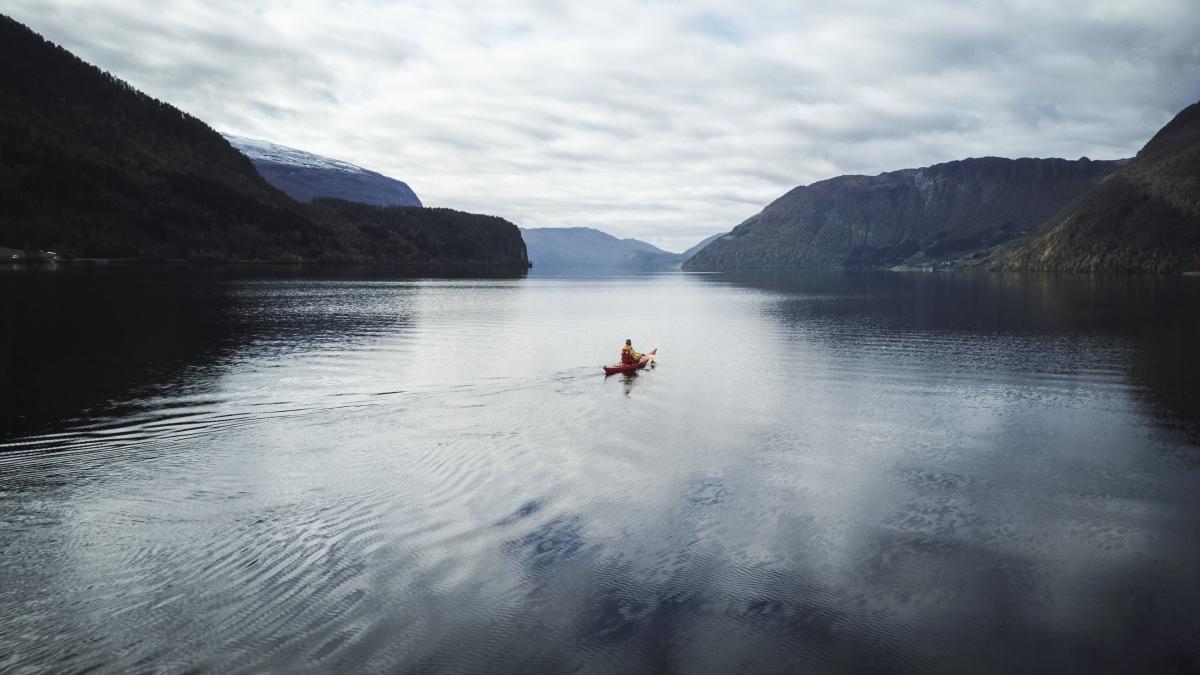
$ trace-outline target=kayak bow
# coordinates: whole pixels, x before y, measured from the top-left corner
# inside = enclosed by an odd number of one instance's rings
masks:
[[[639,362],[634,364],[618,364],[610,366],[603,366],[606,376],[617,373],[626,372],[643,369],[654,360],[657,350],[656,348],[643,355]]]

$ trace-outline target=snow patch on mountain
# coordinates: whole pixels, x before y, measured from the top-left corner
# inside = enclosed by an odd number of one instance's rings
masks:
[[[264,140],[236,136],[229,134],[220,134],[233,146],[252,160],[257,160],[298,167],[344,171],[351,173],[366,173],[365,169],[349,163],[317,155]]]
[[[382,206],[423,206],[418,197],[404,182],[349,163],[262,140],[242,137],[223,133],[223,137],[235,148],[248,157],[262,176],[270,183],[296,200],[305,202],[324,197],[335,198]]]

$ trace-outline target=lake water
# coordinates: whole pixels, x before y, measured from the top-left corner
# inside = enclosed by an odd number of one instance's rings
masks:
[[[822,274],[734,279],[679,274],[621,278],[426,279],[261,277],[244,274],[72,270],[0,273],[0,405],[0,671],[618,672],[945,671],[969,672],[1168,671],[1200,668],[1200,279],[908,274]],[[642,350],[659,347],[659,366],[630,376],[602,376],[627,336]]]

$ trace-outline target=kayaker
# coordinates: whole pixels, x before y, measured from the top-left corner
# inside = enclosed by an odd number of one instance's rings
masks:
[[[623,364],[630,365],[638,363],[641,359],[643,355],[635,351],[632,346],[631,339],[627,339],[621,353],[621,363]]]

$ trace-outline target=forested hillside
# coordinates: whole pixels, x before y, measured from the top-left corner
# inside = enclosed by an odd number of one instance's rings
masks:
[[[982,259],[1000,245],[1035,231],[1045,220],[1094,186],[1120,165],[1113,161],[983,157],[954,161],[921,168],[888,172],[874,176],[846,175],[795,188],[695,254],[683,267],[690,270],[713,271],[770,267],[833,269],[857,269],[969,265]]]
[[[1200,102],[1183,110],[1151,139],[1135,158],[1085,195],[1076,205],[1047,224],[1042,233],[1026,245],[998,259],[997,266],[1007,270],[1142,272],[1167,273],[1200,269]]]
[[[382,213],[366,222],[344,218],[345,209],[301,205],[265,182],[248,159],[199,119],[146,95],[53,44],[6,16],[0,18],[0,142],[0,246],[49,250],[76,257],[377,261],[485,260],[525,266],[524,245],[515,226],[501,221],[448,211],[390,216]],[[388,222],[421,222],[425,237],[410,238],[410,229],[392,229]],[[500,243],[496,252],[455,247],[469,241]],[[457,235],[454,229],[496,228],[495,236]]]

